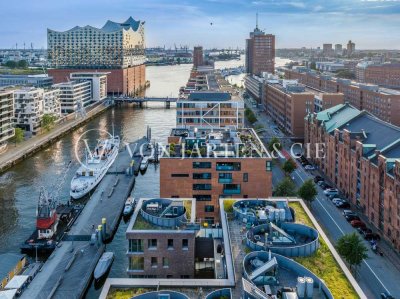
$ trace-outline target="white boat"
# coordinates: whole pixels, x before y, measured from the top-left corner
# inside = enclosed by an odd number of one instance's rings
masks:
[[[118,136],[113,136],[112,138],[99,140],[99,141],[95,149],[90,155],[86,154],[86,163],[80,163],[82,164],[78,169],[71,181],[71,187],[70,194],[73,199],[77,199],[81,198],[87,194],[97,186],[105,175],[117,156],[119,151],[120,139]]]
[[[95,269],[94,272],[94,277],[97,281],[98,280],[104,276],[107,272],[111,266],[113,262],[114,258],[114,253],[112,252],[104,252],[97,264]]]
[[[140,170],[144,171],[145,170],[147,169],[149,161],[149,157],[148,156],[144,156],[141,162],[140,166]]]
[[[128,215],[132,214],[134,207],[134,199],[132,197],[128,197],[125,203],[125,204],[123,212],[123,216],[130,216]]]

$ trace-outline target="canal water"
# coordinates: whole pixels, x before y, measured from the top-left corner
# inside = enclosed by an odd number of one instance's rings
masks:
[[[53,145],[18,164],[6,172],[0,175],[0,253],[11,252],[19,252],[19,246],[31,233],[35,227],[36,207],[40,189],[42,187],[55,192],[61,202],[66,202],[69,198],[69,184],[78,165],[75,156],[74,146],[81,134],[92,129],[111,131],[114,124],[115,133],[121,137],[123,141],[130,142],[146,135],[147,125],[152,129],[152,138],[165,143],[171,128],[175,127],[175,108],[165,109],[163,104],[152,103],[140,109],[130,105],[124,105],[110,109],[79,129],[67,135]],[[185,84],[190,73],[191,65],[175,65],[171,66],[150,66],[146,68],[146,77],[152,83],[146,91],[146,96],[167,96],[174,97],[178,96],[179,88]],[[127,224],[122,220],[112,243],[108,244],[107,249],[116,252],[116,258],[108,277],[126,277],[127,260],[126,256],[127,244],[125,237]],[[145,174],[137,176],[136,185],[133,192],[133,197],[152,197],[159,196],[159,169],[157,165],[150,164]],[[243,66],[244,60],[236,61],[218,62],[216,68]],[[88,291],[86,298],[97,298],[100,292],[92,285]],[[95,130],[88,133],[87,138],[93,142],[98,138],[100,133]],[[277,65],[282,65],[288,61],[277,58]],[[65,173],[66,179],[63,185],[59,183]],[[72,160],[72,167],[65,169],[68,162]],[[238,77],[232,76],[232,80],[241,80],[240,75]]]

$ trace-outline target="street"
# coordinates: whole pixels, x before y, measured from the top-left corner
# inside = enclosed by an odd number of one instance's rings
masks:
[[[385,291],[399,299],[400,290],[400,271],[393,263],[400,263],[400,259],[393,258],[393,262],[387,255],[381,256],[371,251],[369,242],[364,241],[368,249],[368,259],[363,261],[358,270],[358,274],[356,278],[360,286],[368,298],[380,298],[380,294]],[[332,243],[335,244],[338,239],[345,234],[357,232],[346,220],[342,214],[342,210],[337,208],[324,194],[322,189],[318,186],[318,194],[316,199],[312,204],[312,211],[315,217],[323,228]],[[256,108],[250,108],[253,106],[245,101],[248,107],[256,114],[258,121],[257,123],[266,126],[261,137],[266,147],[271,137],[275,136],[279,137],[284,136],[282,133],[278,134],[277,129],[272,125],[273,123],[265,113]],[[297,169],[290,175],[298,188],[308,179],[313,179],[314,176],[308,171],[304,170],[300,163],[296,159]],[[277,163],[274,163],[272,168],[273,174],[273,186],[276,186],[285,176]],[[288,150],[290,145],[287,141],[284,148]]]

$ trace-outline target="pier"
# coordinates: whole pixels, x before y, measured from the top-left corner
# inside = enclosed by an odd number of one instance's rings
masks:
[[[6,152],[0,155],[0,173],[1,173],[35,153],[47,147],[58,140],[66,134],[78,128],[109,108],[111,105],[105,105],[104,102],[100,102],[89,108],[90,109],[83,118],[73,114],[66,116],[62,121],[57,123],[51,131],[31,138],[14,147],[14,144],[9,144]]]
[[[130,152],[126,146],[122,149],[111,167],[92,195],[90,199],[64,239],[60,243],[45,263],[41,271],[22,294],[21,298],[35,298],[40,299],[63,298],[67,299],[82,298],[91,281],[93,272],[100,257],[107,246],[101,241],[94,243],[90,241],[95,228],[102,224],[102,219],[107,219],[103,227],[105,243],[111,240],[118,226],[126,199],[130,195],[135,183],[135,173],[139,170],[140,162],[142,158],[139,154],[141,145],[148,143],[147,136],[129,145],[131,150]]]

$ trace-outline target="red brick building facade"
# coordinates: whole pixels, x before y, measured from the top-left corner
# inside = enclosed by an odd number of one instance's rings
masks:
[[[107,76],[107,93],[116,93],[123,94],[132,95],[145,88],[146,80],[145,72],[146,74],[145,64],[141,65],[124,68],[116,69],[95,69],[97,70],[89,69],[49,69],[48,72],[49,76],[52,76],[54,83],[59,83],[68,81],[70,77],[70,73],[81,72],[91,72],[95,71],[102,72],[110,72]]]
[[[305,128],[305,142],[311,143],[310,149],[315,149],[310,153],[311,159],[326,175],[351,202],[361,212],[366,216],[371,224],[381,231],[384,238],[400,252],[400,128],[382,121],[365,111],[361,111],[345,103],[316,114],[310,114],[306,117]],[[316,158],[315,143],[324,143],[325,158]]]
[[[349,103],[358,109],[367,111],[379,118],[385,121],[396,125],[400,125],[400,91],[385,88],[381,88],[376,85],[362,84],[346,79],[335,78],[330,76],[317,74],[317,73],[307,70],[299,70],[285,69],[285,79],[296,79],[301,83],[312,88],[318,89],[323,91],[343,93],[344,97],[344,101]]]

